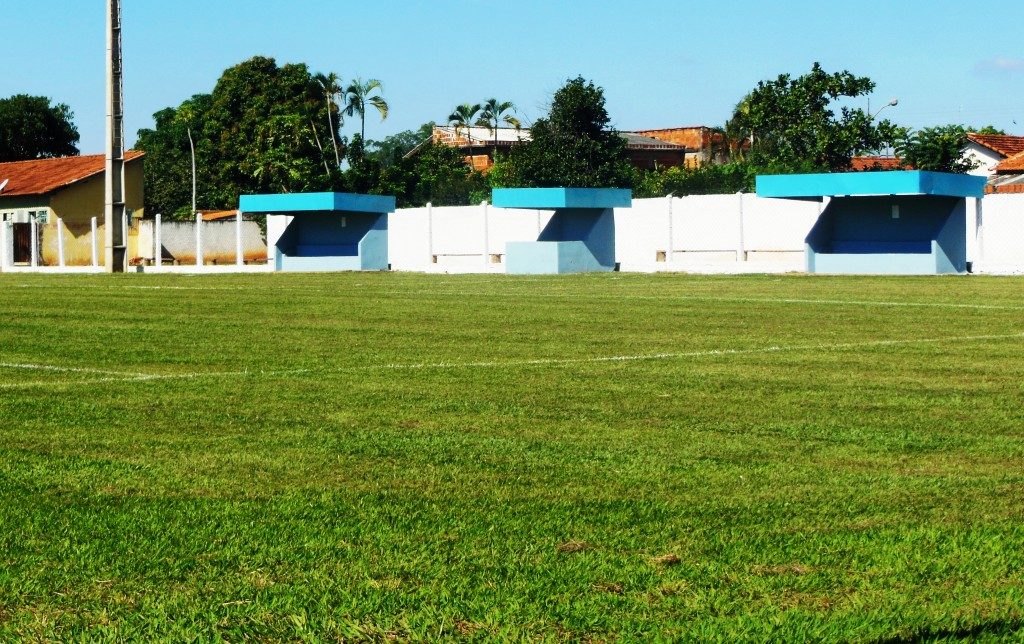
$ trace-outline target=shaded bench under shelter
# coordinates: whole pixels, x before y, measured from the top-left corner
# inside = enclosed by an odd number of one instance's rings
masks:
[[[309,272],[330,271],[388,270],[388,214],[396,209],[395,197],[344,193],[298,193],[294,194],[254,195],[241,196],[239,209],[245,214],[286,215],[292,219],[276,243],[276,270]]]
[[[868,274],[958,274],[967,271],[967,198],[983,198],[986,178],[968,175],[918,171],[892,171],[762,176],[757,177],[757,194],[761,197],[829,201],[805,241],[806,268],[809,273]]]
[[[611,271],[615,269],[615,234],[613,209],[617,207],[632,207],[632,191],[621,189],[568,188],[506,188],[493,190],[492,202],[495,207],[524,209],[554,210],[554,215],[535,241],[508,242],[506,248],[507,272],[511,274],[554,274]]]

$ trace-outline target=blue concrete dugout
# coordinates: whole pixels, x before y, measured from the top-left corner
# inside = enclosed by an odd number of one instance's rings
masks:
[[[342,193],[299,193],[295,194],[255,195],[241,196],[239,209],[246,214],[291,215],[292,220],[276,244],[276,270],[310,272],[337,271],[388,270],[388,215],[396,209],[395,197]]]
[[[760,197],[819,200],[830,196],[830,201],[805,240],[806,266],[810,273],[878,274],[956,274],[966,272],[966,198],[983,198],[986,178],[967,175],[918,171],[876,172],[761,176],[757,177],[757,193]]]
[[[615,233],[613,208],[632,206],[632,191],[623,189],[561,188],[508,188],[493,190],[491,203],[496,207],[509,208],[555,210],[554,215],[534,242],[508,242],[506,246],[506,271],[511,274],[556,274],[611,271],[615,269]]]

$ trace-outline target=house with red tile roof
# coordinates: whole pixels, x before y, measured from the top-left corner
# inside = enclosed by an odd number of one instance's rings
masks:
[[[965,157],[974,160],[978,167],[970,173],[981,176],[990,176],[996,172],[996,167],[1002,162],[1010,157],[1024,152],[1024,136],[1000,135],[992,135],[973,133],[969,133],[967,146],[964,153]]]
[[[102,225],[104,214],[105,155],[82,156],[0,163],[0,225],[9,226],[5,239],[11,247],[3,249],[15,263],[26,262],[31,252],[31,232],[34,221],[43,264],[55,263],[56,235],[63,234],[68,264],[85,263],[91,254],[91,229],[94,216]],[[125,188],[126,210],[131,217],[138,218],[143,215],[143,152],[130,151],[125,154]],[[58,220],[63,224],[58,232]]]
[[[995,173],[989,180],[987,190],[988,194],[1024,194],[1024,151],[1002,160],[995,168]]]

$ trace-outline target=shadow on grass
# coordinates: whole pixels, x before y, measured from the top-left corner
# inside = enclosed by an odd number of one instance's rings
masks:
[[[974,639],[983,636],[997,636],[1024,635],[1024,619],[1016,618],[1017,619],[994,620],[957,628],[922,628],[908,634],[890,638],[875,640],[875,644],[897,644]]]

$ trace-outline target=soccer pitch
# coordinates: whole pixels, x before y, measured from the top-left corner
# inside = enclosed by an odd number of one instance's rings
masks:
[[[1019,639],[1024,621],[1024,280],[1008,278],[715,277],[617,274],[535,278],[393,274],[277,275],[247,276],[0,276],[0,639],[253,639],[808,640]]]

